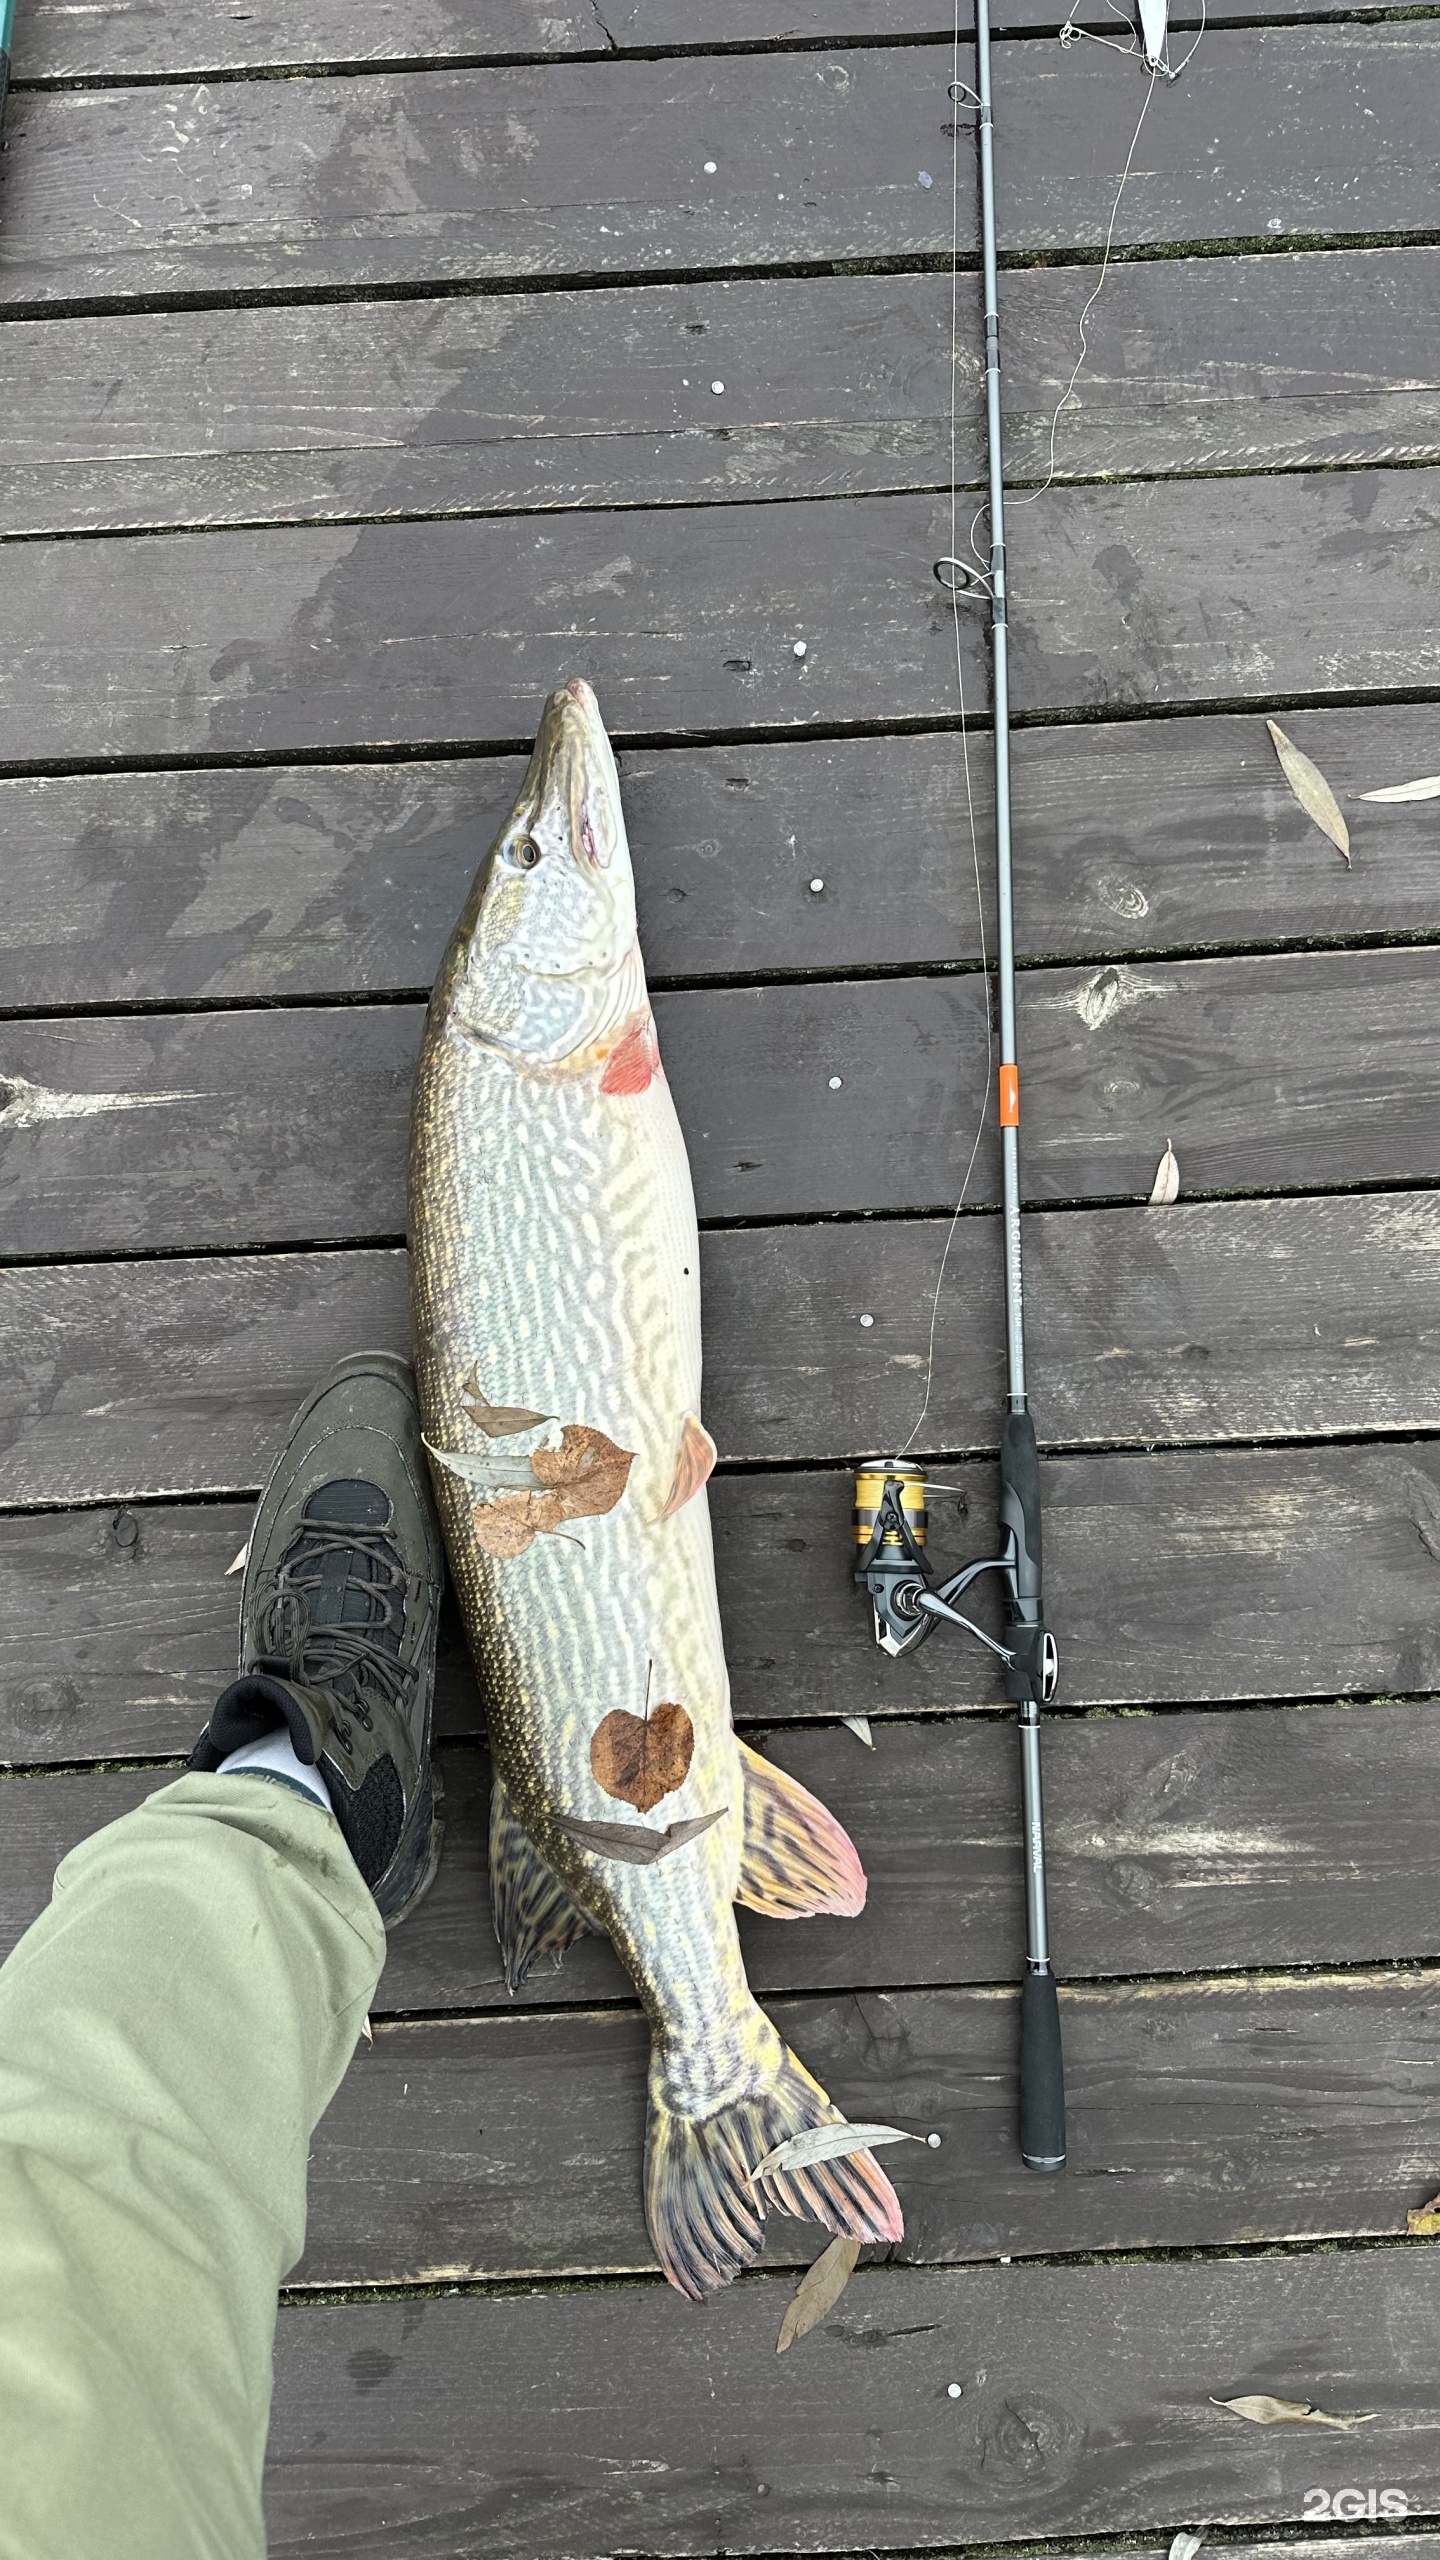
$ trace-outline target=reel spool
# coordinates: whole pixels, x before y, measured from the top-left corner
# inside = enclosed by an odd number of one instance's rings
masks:
[[[857,1470],[852,1521],[857,1556],[855,1580],[871,1597],[875,1642],[894,1658],[913,1650],[930,1631],[932,1620],[919,1608],[919,1595],[930,1587],[923,1557],[928,1538],[927,1486],[922,1472],[901,1459],[873,1461]]]

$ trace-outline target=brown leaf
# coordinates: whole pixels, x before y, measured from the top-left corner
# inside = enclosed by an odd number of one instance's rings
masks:
[[[461,1391],[463,1409],[468,1418],[492,1438],[516,1435],[552,1418],[542,1413],[519,1407],[497,1407],[489,1403],[480,1384],[477,1363],[465,1381]]]
[[[688,1413],[683,1417],[674,1476],[667,1500],[658,1517],[661,1522],[668,1520],[697,1494],[707,1481],[714,1467],[718,1453],[714,1440],[695,1415]]]
[[[1212,2398],[1212,2405],[1221,2407],[1252,2423],[1263,2425],[1287,2423],[1316,2425],[1345,2431],[1370,2422],[1374,2414],[1338,2416],[1317,2409],[1307,2401],[1284,2400],[1267,2394],[1252,2394],[1224,2400]]]
[[[1435,2236],[1440,2233],[1440,2194],[1437,2194],[1419,2209],[1410,2211],[1407,2216],[1407,2228],[1413,2236]]]
[[[619,1709],[607,1714],[591,1739],[590,1753],[592,1772],[599,1786],[611,1797],[631,1803],[642,1815],[651,1811],[663,1798],[683,1784],[694,1754],[694,1729],[685,1707],[675,1702],[661,1702],[644,1718]]]
[[[643,1825],[592,1823],[569,1817],[559,1817],[560,1828],[580,1844],[626,1863],[648,1865],[668,1856],[724,1818],[730,1808],[723,1806],[710,1814],[674,1822],[664,1832],[656,1832]]]
[[[857,2263],[861,2244],[849,2236],[834,2238],[805,2274],[785,2311],[777,2343],[776,2354],[782,2354],[821,2323],[839,2300]]]
[[[1349,868],[1350,862],[1348,827],[1330,786],[1314,762],[1296,746],[1274,721],[1268,719],[1266,724],[1287,782],[1295,798],[1317,826],[1337,848]]]
[[[531,1454],[531,1467],[539,1483],[554,1490],[562,1508],[558,1517],[601,1516],[615,1508],[625,1490],[635,1453],[621,1449],[602,1432],[582,1424],[564,1424],[559,1449],[539,1448]]]
[[[1180,1170],[1177,1158],[1168,1139],[1166,1149],[1158,1167],[1150,1197],[1150,1205],[1171,1205],[1178,1199],[1180,1188]]]
[[[558,1497],[549,1493],[510,1492],[473,1506],[470,1514],[473,1531],[481,1551],[497,1559],[510,1560],[526,1552],[537,1534],[555,1530],[567,1514],[558,1507]]]

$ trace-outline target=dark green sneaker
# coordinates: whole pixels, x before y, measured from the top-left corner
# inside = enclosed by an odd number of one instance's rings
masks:
[[[242,1590],[239,1677],[221,1696],[191,1756],[191,1768],[213,1771],[231,1752],[283,1723],[301,1762],[318,1769],[340,1828],[388,1928],[399,1924],[433,1881],[441,1847],[440,1788],[431,1757],[435,1657],[444,1568],[440,1533],[431,1497],[412,1372],[398,1356],[380,1352],[354,1354],[338,1363],[299,1410],[257,1510]]]

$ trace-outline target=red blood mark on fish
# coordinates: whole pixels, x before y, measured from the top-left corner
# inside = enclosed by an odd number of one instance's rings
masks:
[[[631,1096],[644,1092],[660,1069],[660,1056],[652,1019],[647,1012],[625,1033],[612,1052],[601,1079],[600,1090],[607,1095]]]

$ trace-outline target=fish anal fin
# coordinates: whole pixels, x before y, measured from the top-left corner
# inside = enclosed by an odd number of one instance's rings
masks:
[[[662,1523],[683,1508],[705,1485],[716,1463],[717,1449],[712,1437],[694,1414],[687,1413],[682,1420],[679,1446],[671,1489],[658,1518]]]
[[[507,1986],[512,1993],[520,1987],[534,1963],[544,1955],[558,1961],[567,1948],[585,1935],[602,1933],[539,1852],[511,1808],[502,1778],[496,1773],[492,1784],[489,1847],[492,1919],[502,1955]]]
[[[800,1918],[820,1915],[855,1916],[865,1907],[866,1879],[853,1843],[837,1819],[793,1777],[737,1740],[744,1784],[742,1861],[736,1900],[745,1906],[775,1918]]]

